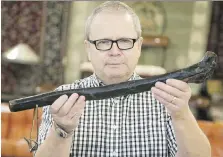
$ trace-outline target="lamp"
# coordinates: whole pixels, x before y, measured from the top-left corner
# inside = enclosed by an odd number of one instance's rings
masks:
[[[40,60],[39,58],[31,48],[29,45],[22,43],[19,44],[5,52],[4,52],[2,56],[4,60],[14,63],[27,64],[37,64],[41,61]]]

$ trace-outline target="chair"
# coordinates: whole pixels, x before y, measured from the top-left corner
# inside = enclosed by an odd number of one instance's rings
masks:
[[[212,157],[223,157],[223,122],[217,122],[205,121],[202,120],[198,121],[198,124],[203,131],[206,135],[210,142],[212,151]]]
[[[18,157],[32,157],[32,153],[29,152],[28,144],[27,143],[24,139],[24,137],[29,138],[30,138],[30,133],[32,125],[33,114],[33,110],[28,110],[17,112],[11,112],[8,110],[2,109],[1,115],[2,117],[2,135],[1,140],[2,150],[1,155],[4,157],[13,157],[11,156]],[[37,125],[35,124],[33,129],[32,138],[34,140],[36,140],[37,131],[36,130]],[[39,120],[38,124],[40,124],[42,110],[40,107],[38,110],[38,114]],[[1,104],[1,108],[8,108],[8,104]]]

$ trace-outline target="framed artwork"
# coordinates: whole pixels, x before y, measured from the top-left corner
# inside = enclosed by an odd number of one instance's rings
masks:
[[[35,92],[35,87],[44,83],[49,83],[55,85],[59,85],[63,83],[63,67],[62,60],[64,53],[64,45],[66,33],[66,22],[68,17],[69,7],[69,2],[40,1],[3,1],[1,6],[2,20],[2,42],[1,53],[3,53],[9,49],[19,44],[20,43],[24,43],[30,46],[34,51],[41,59],[41,64],[34,66],[2,62],[2,76],[1,80],[2,89],[2,93],[17,93],[26,95],[27,94],[29,95]]]

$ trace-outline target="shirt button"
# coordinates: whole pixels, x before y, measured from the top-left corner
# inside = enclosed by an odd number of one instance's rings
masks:
[[[112,129],[116,130],[114,129],[117,129],[117,127],[118,126],[114,125],[113,124]]]
[[[115,151],[111,154],[114,156],[118,156],[118,155],[117,151]]]
[[[114,98],[115,105],[116,104],[117,104],[119,100],[118,98]]]

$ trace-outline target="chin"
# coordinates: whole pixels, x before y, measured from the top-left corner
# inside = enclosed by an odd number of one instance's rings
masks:
[[[129,68],[128,70],[127,66],[123,65],[118,65],[120,66],[106,66],[104,70],[104,72],[107,77],[112,79],[112,78],[116,79],[115,78],[119,79],[124,78],[127,76],[128,76],[129,72]]]
[[[126,71],[115,69],[117,70],[113,69],[115,70],[111,70],[107,72],[107,76],[111,78],[119,78],[127,75],[127,72]]]

